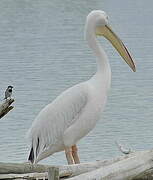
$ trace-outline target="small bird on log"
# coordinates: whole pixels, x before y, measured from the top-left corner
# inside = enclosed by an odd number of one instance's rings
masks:
[[[5,98],[3,99],[11,98],[13,86],[8,86],[5,92]]]

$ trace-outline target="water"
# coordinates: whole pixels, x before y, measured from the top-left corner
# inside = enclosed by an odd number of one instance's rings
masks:
[[[120,154],[114,142],[117,140],[130,146],[135,150],[139,150],[152,148],[153,144],[152,138],[153,136],[153,78],[153,50],[152,52],[153,45],[152,41],[153,37],[153,26],[152,22],[153,16],[152,11],[153,1],[149,0],[146,2],[142,0],[115,1],[111,0],[74,1],[68,0],[63,1],[57,0],[32,0],[34,1],[26,0],[0,0],[0,63],[1,67],[0,76],[0,98],[3,98],[5,88],[9,85],[14,85],[15,108],[8,114],[0,120],[0,161],[5,162],[21,162],[26,161],[28,154],[28,147],[25,135],[33,120],[38,113],[45,105],[49,103],[59,94],[67,88],[77,83],[84,81],[93,75],[96,70],[95,58],[92,54],[86,43],[83,36],[84,24],[86,16],[92,9],[100,9],[105,10],[108,14],[110,19],[110,23],[114,30],[121,38],[134,56],[137,66],[137,72],[133,73],[106,40],[99,38],[107,52],[109,57],[112,69],[112,86],[106,108],[101,119],[93,131],[80,141],[78,145],[80,150],[81,160],[85,162],[98,159],[109,158]],[[43,161],[43,163],[54,164],[66,164],[64,153],[62,152],[54,155]]]

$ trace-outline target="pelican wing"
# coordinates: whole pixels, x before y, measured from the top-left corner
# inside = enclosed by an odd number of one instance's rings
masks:
[[[59,96],[50,104],[49,104],[43,109],[40,112],[34,121],[30,130],[29,131],[28,135],[31,140],[31,145],[33,153],[34,159],[36,159],[41,153],[49,148],[58,144],[62,144],[64,142],[63,141],[62,137],[66,129],[71,126],[74,122],[76,122],[83,110],[87,102],[88,95],[87,92],[87,83],[81,83],[77,85],[72,87],[65,91]]]

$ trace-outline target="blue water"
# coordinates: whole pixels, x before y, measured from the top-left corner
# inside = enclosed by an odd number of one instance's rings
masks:
[[[78,144],[82,162],[113,157],[120,154],[114,142],[117,140],[131,147],[135,150],[149,149],[153,147],[153,57],[153,40],[153,22],[152,24],[153,15],[152,10],[153,4],[153,0],[148,0],[147,3],[143,0],[130,0],[126,1],[118,0],[92,0],[76,1],[66,0],[62,1],[58,0],[32,0],[13,0],[0,0],[0,7],[0,98],[3,99],[5,88],[9,85],[14,85],[14,90],[13,95],[15,99],[14,109],[0,120],[0,161],[7,162],[22,162],[27,160],[28,152],[27,142],[25,136],[27,131],[35,117],[42,108],[68,87],[88,79],[96,70],[95,58],[84,40],[84,25],[87,14],[94,9],[101,9],[106,11],[109,16],[111,26],[124,42],[134,57],[137,67],[137,72],[133,73],[120,57],[111,45],[104,38],[99,38],[109,57],[112,70],[112,84],[106,108],[101,119],[93,131],[84,138]],[[64,153],[60,152],[45,160],[41,163],[56,164],[66,164]]]

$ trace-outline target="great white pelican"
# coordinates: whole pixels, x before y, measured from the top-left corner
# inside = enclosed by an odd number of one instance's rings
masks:
[[[37,116],[34,121],[28,133],[30,140],[31,149],[28,160],[32,162],[32,163],[36,163],[45,158],[51,155],[56,152],[65,151],[66,157],[69,164],[80,163],[76,145],[78,141],[89,133],[95,126],[98,120],[100,119],[101,113],[104,109],[106,102],[107,98],[107,94],[110,86],[111,80],[111,70],[107,55],[104,50],[101,46],[96,37],[99,36],[103,36],[108,39],[124,60],[130,67],[133,71],[137,71],[136,70],[134,63],[130,54],[127,49],[123,43],[119,38],[113,31],[109,25],[108,20],[108,16],[104,11],[98,10],[93,10],[87,17],[85,27],[85,37],[89,46],[96,57],[97,66],[97,70],[95,74],[88,80],[84,82],[78,84],[68,89],[59,95],[54,101],[43,108]]]

